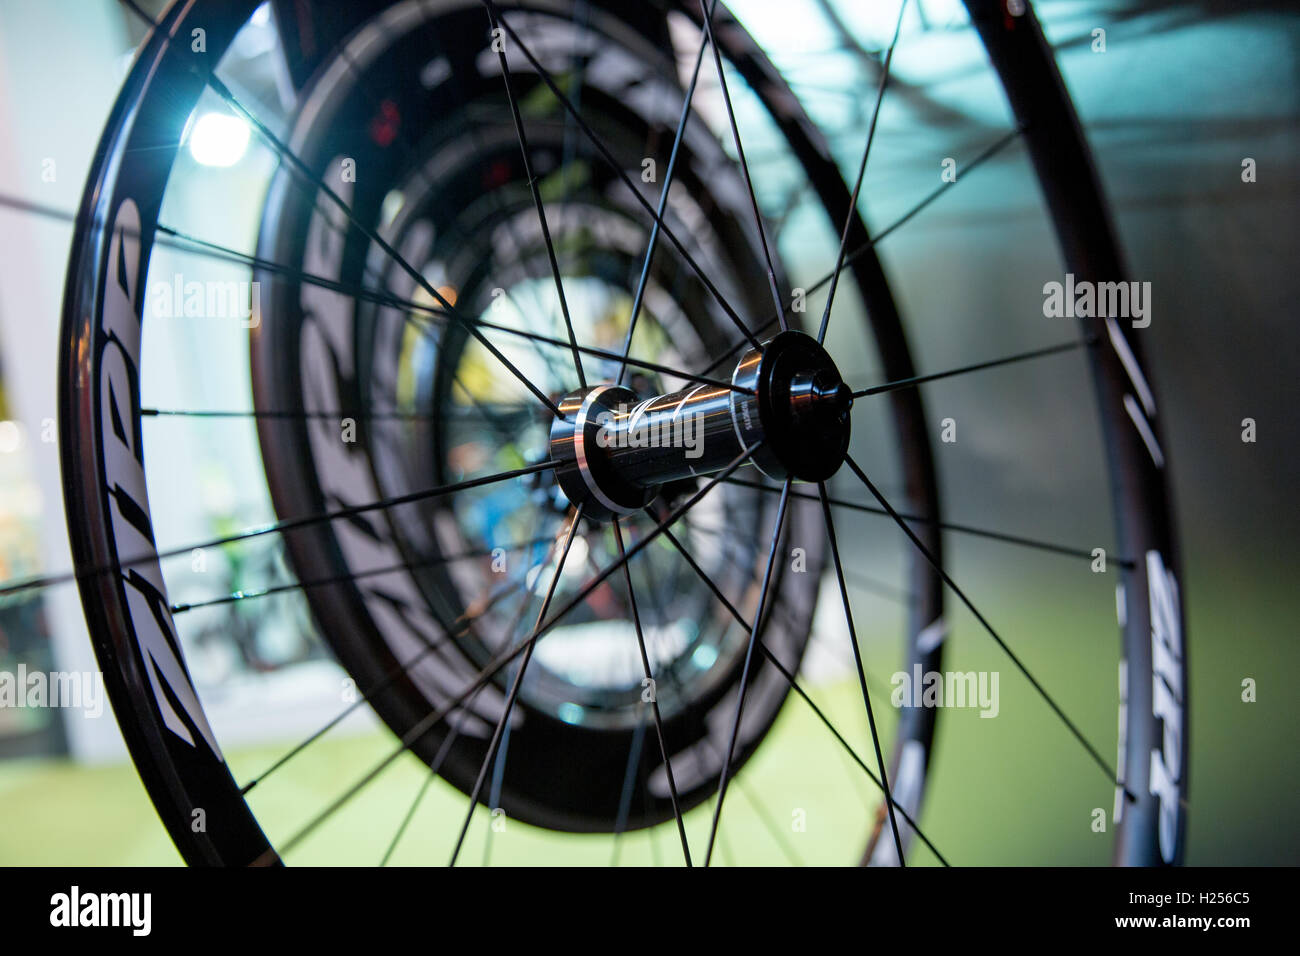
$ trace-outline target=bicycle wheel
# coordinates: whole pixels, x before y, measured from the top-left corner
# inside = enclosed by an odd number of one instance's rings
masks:
[[[812,704],[797,678],[823,570],[834,569],[864,703],[872,710],[831,511],[872,508],[895,519],[909,544],[905,669],[940,670],[946,587],[958,596],[1118,789],[1117,863],[1178,862],[1186,792],[1186,655],[1154,400],[1136,344],[1112,314],[1087,320],[1079,343],[1093,369],[1106,445],[1121,572],[1121,762],[1113,769],[945,570],[938,489],[920,383],[976,367],[918,377],[876,243],[910,219],[871,234],[832,156],[779,73],[726,9],[648,5],[634,16],[600,3],[371,2],[328,17],[315,3],[274,7],[294,94],[284,119],[264,122],[221,65],[256,4],[174,3],[140,50],[97,153],[69,266],[60,384],[66,503],[83,601],[116,715],[147,788],[182,855],[192,863],[275,863],[407,751],[472,797],[455,842],[454,862],[477,804],[542,827],[602,832],[671,824],[691,862],[684,814],[710,801],[705,860],[711,859],[728,784],[768,735],[790,688]],[[250,422],[256,425],[276,521],[218,541],[279,534],[322,634],[362,696],[398,739],[396,749],[302,826],[269,839],[245,798],[285,761],[241,785],[234,780],[187,669],[161,563],[196,547],[157,547],[143,461],[142,339],[150,261],[161,244],[248,268],[263,319],[252,329]],[[1032,157],[1069,269],[1080,282],[1121,281],[1120,257],[1076,119],[1034,15],[972,1],[968,5],[1019,125],[981,158],[1020,138]],[[253,254],[161,222],[178,152],[201,101],[242,117],[276,157]],[[824,319],[806,326],[746,157],[733,100],[767,125],[838,247],[833,269],[804,292],[827,287]],[[888,767],[872,716],[873,755],[862,755],[816,710],[862,772],[890,794],[869,823],[864,862],[901,863],[917,837],[947,863],[919,826],[938,711],[902,707]],[[886,497],[849,452],[851,409],[882,393],[902,488]],[[872,350],[885,384],[853,390],[839,370],[855,360],[828,321],[840,274],[868,320],[857,349]],[[712,120],[691,102],[702,68],[716,67]],[[826,490],[835,473],[854,480],[857,503]],[[644,443],[638,427],[678,427],[673,441]],[[898,27],[885,52],[863,169]],[[977,363],[979,368],[1032,359],[1038,351]],[[686,415],[700,423],[697,446],[681,433]]]

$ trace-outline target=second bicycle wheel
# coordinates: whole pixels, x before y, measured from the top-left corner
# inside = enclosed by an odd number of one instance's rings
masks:
[[[343,15],[324,4],[272,5],[293,92],[286,110],[273,116],[234,51],[261,7],[197,2],[173,4],[142,49],[100,146],[69,268],[62,388],[66,494],[78,566],[116,570],[83,577],[83,600],[120,725],[162,818],[191,863],[276,863],[408,751],[496,815],[554,829],[602,832],[671,825],[693,863],[711,859],[729,782],[769,735],[790,690],[809,701],[800,672],[820,591],[843,606],[867,713],[887,705],[866,683],[832,512],[863,507],[896,519],[905,536],[903,668],[939,672],[945,638],[944,588],[964,602],[1120,792],[1117,862],[1177,862],[1181,853],[1186,781],[1185,654],[1153,399],[1136,346],[1111,314],[1087,323],[1080,342],[1096,375],[1122,563],[1120,766],[1112,768],[946,572],[931,432],[898,309],[874,245],[887,230],[867,231],[851,187],[780,73],[724,7],[543,2],[508,6],[457,0],[360,4]],[[150,352],[143,291],[159,245],[241,266],[254,284],[249,425],[255,425],[276,521],[217,539],[281,536],[320,633],[356,688],[342,714],[242,786],[234,780],[187,668],[162,566],[193,547],[158,547],[145,479],[142,364]],[[1077,123],[1033,13],[971,2],[972,17],[1005,88],[1018,128],[1036,168],[1069,269],[1084,280],[1117,280],[1124,274]],[[274,161],[253,252],[171,220],[177,145],[192,134],[199,105],[242,120]],[[904,705],[891,747],[876,732],[852,741],[816,710],[857,769],[895,797],[853,824],[868,834],[844,858],[896,864],[919,844],[944,863],[921,818],[938,711]],[[396,737],[392,752],[328,803],[269,835],[245,798],[348,714],[368,704]],[[897,486],[871,481],[851,449],[851,424],[871,401],[881,410]],[[780,228],[796,209],[832,256],[809,270]],[[883,96],[907,4],[876,60]],[[475,804],[446,822],[457,859]],[[645,440],[646,424],[677,426],[669,440]],[[744,151],[759,130],[765,151]]]

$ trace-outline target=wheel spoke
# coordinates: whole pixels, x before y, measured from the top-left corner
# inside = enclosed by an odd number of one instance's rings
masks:
[[[537,206],[544,232],[569,336],[569,348],[573,349],[575,369],[581,384],[585,385],[585,373],[577,352],[577,345],[571,324],[558,269],[555,264],[548,226],[542,208]],[[508,207],[493,194],[493,208],[499,213],[515,247],[518,260],[526,275],[528,270],[525,264],[524,246]],[[401,125],[397,130],[406,156],[410,159],[415,175],[428,192],[433,192],[433,186],[416,160],[418,146],[411,140],[407,126]],[[531,159],[522,130],[522,120],[519,119],[519,132],[528,182],[536,199],[537,195],[536,180],[530,168]],[[344,46],[339,53],[352,71],[359,87],[365,89],[365,75]],[[478,122],[469,124],[469,134],[479,152],[486,152]],[[513,112],[518,114],[507,74],[505,76],[507,95]],[[366,88],[369,99],[378,105],[382,98]],[[556,369],[549,355],[543,352],[543,357],[552,373]],[[536,306],[541,304],[535,292],[532,297]],[[515,302],[521,314],[529,314]],[[507,289],[505,294],[513,300],[513,296]],[[505,65],[503,57],[503,75]]]
[[[651,682],[652,691],[650,705],[661,753],[663,759],[675,818],[686,864],[689,868],[692,864],[673,771],[664,735],[660,710],[651,667],[632,582],[629,564],[624,559],[623,568],[628,606],[632,617],[645,678]],[[626,559],[626,549],[619,521],[616,517],[612,523],[620,558]]]
[[[846,455],[845,462],[891,517],[935,571],[975,617],[983,628],[1003,651],[1112,783],[1132,797],[1113,769],[1024,664],[943,568],[912,530],[904,518],[897,513],[851,457]]]
[[[778,848],[792,866],[801,867],[805,864],[786,838],[780,826],[777,825],[767,807],[746,783],[744,777],[736,776],[732,781],[753,810],[762,825],[767,831]],[[710,751],[717,757],[721,750],[707,737],[702,740]],[[734,865],[733,861],[728,861],[728,865]],[[716,810],[716,802],[712,809]]]
[[[785,315],[777,285],[773,263],[766,235],[766,231],[742,143],[724,71],[719,48],[713,35],[712,19],[713,7],[706,7],[705,0],[700,0],[700,8],[705,32],[712,49],[718,81],[723,98],[728,120],[748,194],[767,271],[767,278],[775,309],[784,331],[786,327]]]
[[[818,486],[826,528],[847,625],[850,644],[868,718],[877,765],[885,795],[889,819],[900,866],[906,866],[904,852],[895,814],[893,800],[868,689],[846,583],[838,546],[838,542],[826,489],[825,482],[819,482]]]
[[[832,281],[839,273],[862,257],[872,248],[913,218],[956,184],[945,184],[935,189],[876,236],[866,241],[845,257],[842,263],[807,288],[806,293],[812,294]],[[1023,132],[1019,127],[1008,132],[987,147],[965,165],[966,175],[993,157],[1016,139]],[[722,353],[701,373],[707,375],[731,359],[740,351],[744,343],[738,343]],[[791,307],[787,307],[769,318],[756,330],[756,335],[764,335],[784,320]]]
[[[730,767],[739,733],[748,681],[751,669],[753,653],[763,621],[767,601],[770,593],[773,572],[787,508],[791,481],[787,479],[784,485],[777,513],[757,608],[751,629],[737,694],[737,705],[727,748],[724,754],[717,803],[714,810],[709,841],[705,859],[705,866],[709,866],[728,783]]]
[[[549,349],[540,353],[549,373],[555,377],[556,381],[563,381],[565,377],[562,365],[558,364],[555,357],[551,353]],[[503,294],[517,310],[520,315],[528,315],[528,312],[518,300],[513,292],[508,289],[503,289]],[[542,303],[535,290],[530,290],[530,298],[539,311]],[[571,340],[570,350],[577,347],[576,340]]]
[[[379,863],[380,867],[386,867],[409,826],[433,781],[437,778],[437,771],[450,748],[451,743],[457,734],[458,726],[454,726],[445,739],[431,764],[431,772],[424,776],[415,796]]]
[[[466,559],[490,557],[494,550],[479,550],[450,555],[444,555],[421,561],[404,562],[377,568],[371,568],[303,581],[303,580],[251,590],[240,590],[214,598],[199,601],[173,604],[170,609],[174,615],[202,608],[250,600],[300,590],[305,590],[397,572],[435,567]],[[511,546],[505,551],[512,552],[530,548],[549,539],[539,538]]]
[[[794,691],[804,700],[835,738],[842,748],[872,782],[884,793],[885,789],[883,783],[868,766],[819,707],[800,685],[795,677],[779,660],[761,639],[758,643],[758,649],[772,666],[780,673]],[[707,573],[698,564],[690,553],[670,531],[664,531],[665,537],[676,549],[687,563],[708,587],[723,606],[742,627],[749,628],[750,624]],[[909,814],[906,808],[889,797],[898,813],[943,865],[948,866],[947,861],[926,836]]]
[[[297,845],[377,777],[418,740],[464,703],[467,698],[543,636],[570,611],[582,603],[611,575],[645,548],[727,477],[747,461],[761,446],[762,442],[756,442],[741,451],[732,461],[686,501],[678,506],[654,528],[579,590],[567,603],[548,620],[540,624],[527,639],[513,649],[502,653],[479,672],[476,678],[452,700],[432,711],[403,734],[397,746],[284,844],[283,852],[287,852]],[[276,851],[269,850],[256,862],[271,863],[277,858]]]
[[[474,609],[461,615],[452,625],[461,624],[460,629],[454,632],[447,631],[441,639],[428,643],[408,659],[393,668],[375,685],[331,719],[280,757],[264,771],[241,786],[240,791],[244,796],[283,766],[368,702],[377,694],[405,675],[410,669],[436,651],[450,644],[454,639],[468,634],[474,622],[511,594],[523,587],[524,582],[522,577],[505,585]]]
[[[1086,338],[1028,351],[1005,357],[964,366],[946,371],[911,377],[861,389],[852,393],[854,398],[888,393],[930,382],[963,375],[978,371],[999,367],[1072,351],[1095,343],[1097,339],[1091,335]]]
[[[503,481],[553,469],[559,464],[554,461],[545,461],[522,468],[464,481],[294,518],[286,519],[180,547],[118,559],[110,563],[86,566],[67,572],[19,580],[0,587],[0,596],[120,571],[125,568],[274,533],[281,533],[424,500],[428,500]]]
[[[442,415],[429,414],[365,412],[356,410],[319,411],[254,409],[247,410],[179,409],[163,409],[144,407],[139,410],[140,417],[145,418],[252,419],[283,420],[340,420],[347,418],[376,421],[385,420],[408,421],[437,421]]]
[[[787,681],[792,689],[812,710],[821,723],[827,728],[862,771],[882,792],[886,792],[884,781],[876,776],[829,719],[824,712],[812,699],[805,689],[801,687],[790,670],[783,665],[769,649],[764,648],[766,658]],[[945,868],[950,865],[945,857],[924,833],[905,807],[888,795],[889,803]]]
[[[840,273],[843,268],[849,232],[856,215],[860,191],[864,178],[882,104],[889,78],[892,58],[900,33],[907,0],[900,0],[898,15],[892,39],[884,58],[875,102],[868,129],[867,137],[855,183],[848,206],[835,266],[817,336],[819,344],[824,342]]]
[[[312,187],[319,190],[339,208],[354,227],[381,250],[444,309],[446,314],[459,323],[522,384],[557,417],[563,417],[557,405],[509,360],[482,332],[475,323],[465,318],[420,271],[413,266],[378,233],[355,217],[348,203],[324,182],[285,144],[246,107],[239,101],[222,81],[211,72],[205,73],[199,72],[205,83],[234,110],[245,118],[272,147],[290,169],[296,172],[300,179]]]
[[[495,758],[502,740],[504,731],[510,719],[536,643],[529,640],[509,690],[501,716],[497,723],[468,802],[468,809],[448,865],[454,866],[472,820],[487,773]],[[573,509],[560,554],[534,625],[534,633],[545,618],[559,581],[583,512],[583,505]]]
[[[169,237],[169,241],[158,240],[160,244],[168,245],[187,252],[239,263],[285,276],[299,282],[322,287],[354,299],[402,309],[414,314],[407,317],[407,321],[416,322],[432,332],[443,327],[432,324],[438,320],[448,322],[448,313],[443,308],[426,305],[392,293],[336,281],[284,266],[194,237],[160,224],[155,228]],[[628,364],[697,382],[734,391],[748,392],[730,383],[698,375],[667,365],[638,358],[622,356],[619,352],[588,346],[578,345],[579,353],[611,361],[624,361]],[[571,349],[570,343],[544,334],[496,323],[479,318],[463,317],[464,321],[474,323],[480,328],[565,350]],[[5,203],[5,197],[0,196],[0,204]]]
[[[927,516],[908,513],[899,513],[903,520],[937,527],[943,530],[979,537],[1066,556],[1091,560],[1093,555],[1090,549],[1077,548],[973,526],[935,519]],[[883,516],[890,516],[890,512],[883,508],[831,496],[830,503],[836,507]],[[750,480],[731,477],[728,483],[776,494],[780,492],[781,487]],[[1135,564],[1130,558],[1116,557],[1107,559],[1125,568],[1132,568]],[[792,491],[791,496],[814,501],[818,500],[817,496],[806,492]]]
[[[424,776],[416,795],[403,818],[379,864],[382,867],[387,865],[414,817],[428,790],[437,776],[442,764],[459,734],[460,723],[452,723],[449,731],[430,765],[430,772]],[[467,701],[467,708],[472,707],[481,689]]]
[[[402,309],[415,314],[406,320],[419,323],[430,332],[442,328],[432,324],[435,320],[449,321],[447,312],[442,308],[428,305],[385,291],[352,284],[315,275],[195,237],[158,223],[155,228],[164,237],[155,239],[156,244],[197,256],[243,265],[285,277],[301,283],[327,289],[356,300]],[[695,382],[742,393],[750,392],[729,382],[700,375],[665,364],[623,355],[616,351],[579,345],[579,353],[614,362],[625,362],[630,365]],[[471,317],[462,317],[480,328],[568,351],[572,348],[569,342],[539,333]],[[79,226],[89,221],[81,216],[0,194],[0,205]],[[142,233],[123,229],[121,233],[132,238],[142,238]]]
[[[618,810],[613,835],[613,843],[611,865],[616,867],[619,863],[621,838],[626,830],[630,813],[631,800],[639,778],[638,769],[640,765],[647,722],[643,712],[634,730],[625,767]]]
[[[701,29],[701,38],[690,81],[686,91],[661,189],[660,196],[652,225],[640,274],[635,291],[623,351],[624,357],[630,353],[634,334],[648,280],[662,220],[665,213],[681,144],[683,139],[708,40],[707,32]],[[614,384],[622,384],[627,362],[622,361]],[[717,0],[712,0],[707,16],[711,16]]]
[[[540,224],[564,322],[571,344],[575,369],[581,387],[585,388],[587,384],[576,337],[565,294],[559,266],[536,176],[533,169],[524,125],[510,78],[510,73],[503,44],[497,50],[505,90],[520,147],[524,169]],[[497,19],[490,9],[487,14],[493,33],[497,31]]]
[[[632,181],[621,165],[555,82],[510,24],[508,18],[501,17],[494,0],[481,0],[496,15],[503,29],[538,73],[542,80],[574,119],[580,129],[626,186],[636,200],[659,224],[663,233],[670,241],[710,294],[745,338],[756,348],[760,344],[752,332],[668,225],[655,214],[654,208]]]
[[[461,722],[449,721],[449,730],[430,764],[430,769],[379,865],[384,866],[395,850],[429,787],[436,777],[441,766],[459,734],[461,727]],[[533,569],[548,562],[553,554],[559,538],[553,535],[549,537],[550,544],[542,558],[523,569],[518,583],[522,586]],[[509,626],[503,633],[513,634],[523,619],[530,602],[531,591],[524,589],[522,598]],[[466,702],[466,710],[471,709],[482,692],[482,686]],[[534,531],[540,522],[535,519],[532,523]],[[485,845],[485,866],[488,847]]]

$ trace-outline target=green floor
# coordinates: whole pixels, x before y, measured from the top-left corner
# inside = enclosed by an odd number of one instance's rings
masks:
[[[1036,721],[1033,741],[971,711],[949,711],[940,753],[942,771],[936,775],[924,827],[951,862],[1105,862],[1106,840],[1091,833],[1086,824],[1091,806],[1111,806],[1106,781],[1082,760],[1063,760],[1039,793],[1008,815],[1006,800],[989,778],[997,773],[1021,779],[1032,774],[1034,756],[1064,742],[1047,720]],[[790,699],[774,732],[729,793],[715,863],[852,863],[862,846],[874,803],[872,786],[803,702]],[[163,864],[179,862],[130,766],[83,768],[61,761],[23,761],[0,766],[0,813],[10,823],[0,828],[0,863]],[[273,836],[284,837],[386,753],[392,738],[378,733],[323,741],[284,767],[270,784],[254,792],[253,808]],[[426,777],[411,758],[399,761],[288,857],[294,863],[376,863]],[[672,826],[631,833],[615,843],[613,838],[556,834],[507,820],[503,829],[490,834],[492,861],[522,864],[607,864],[617,856],[625,864],[680,863],[680,846]],[[430,788],[391,861],[400,865],[446,861],[466,797],[438,780]],[[856,684],[846,682],[817,692],[818,703],[845,734],[857,733],[863,759],[872,760]],[[284,747],[266,747],[227,755],[240,780],[267,766]],[[490,835],[486,812],[478,813],[461,862],[482,862]],[[710,820],[707,804],[687,815],[688,837],[694,853],[703,854]],[[1039,706],[1034,700],[1002,690],[1002,707]],[[918,847],[911,862],[934,863],[932,855]]]
[[[1294,805],[1298,782],[1295,737],[1297,702],[1285,678],[1296,671],[1296,644],[1280,638],[1293,618],[1269,577],[1236,569],[1190,579],[1193,726],[1189,863],[1297,863]],[[969,617],[955,613],[947,668],[1000,670],[1000,716],[983,720],[975,710],[948,710],[941,715],[937,754],[921,825],[952,864],[1105,864],[1112,836],[1091,831],[1094,808],[1112,808],[1113,788]],[[876,802],[870,785],[804,703],[791,696],[768,740],[741,773],[726,802],[715,864],[848,864],[859,855]],[[0,762],[0,864],[138,865],[179,863],[131,766],[83,767],[59,760]],[[991,619],[1013,621],[1021,654],[1108,758],[1116,732],[1113,637],[1099,649],[1096,623],[1072,607],[1064,614],[1058,596],[1026,566],[1020,584],[1042,600],[1038,609],[989,601]],[[274,841],[282,842],[388,752],[393,738],[379,732],[321,740],[253,792],[252,807]],[[510,820],[496,833],[480,810],[459,862],[482,863],[491,831],[491,862],[526,864],[608,864],[680,864],[680,846],[671,824],[614,838],[551,833]],[[402,758],[287,857],[290,863],[377,863],[426,778],[415,758]],[[397,864],[445,863],[466,805],[464,796],[439,780],[430,787],[391,861]],[[870,735],[855,681],[812,687],[813,697],[870,764]],[[284,752],[284,744],[228,753],[236,779],[248,780]],[[688,837],[697,859],[704,852],[709,824],[708,805],[688,814]],[[870,673],[887,676],[892,669],[883,651],[866,657]],[[1248,675],[1258,680],[1258,702],[1240,701],[1240,681]],[[887,740],[892,730],[894,711],[884,701],[876,707]],[[909,863],[936,862],[918,843]],[[875,683],[879,702],[887,678]]]

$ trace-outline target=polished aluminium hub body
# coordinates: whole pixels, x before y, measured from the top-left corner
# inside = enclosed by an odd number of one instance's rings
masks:
[[[762,473],[775,480],[824,481],[837,471],[849,446],[851,394],[828,353],[813,337],[799,331],[786,331],[740,357],[731,378],[731,389],[705,384],[647,398],[620,384],[600,384],[571,392],[558,403],[563,415],[551,427],[550,448],[560,487],[572,503],[584,505],[584,514],[593,519],[631,514],[649,505],[665,488],[721,471],[744,450],[757,446],[750,460]]]

